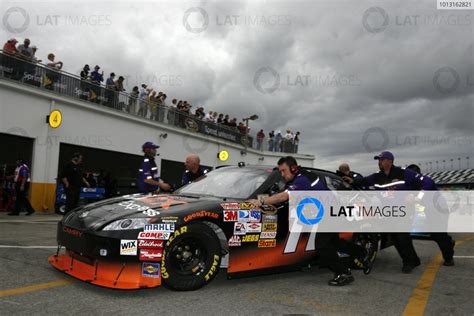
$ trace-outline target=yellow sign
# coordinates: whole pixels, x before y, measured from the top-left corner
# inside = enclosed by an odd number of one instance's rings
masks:
[[[57,128],[61,125],[62,121],[62,113],[58,110],[55,110],[51,111],[48,119],[48,123],[51,128]]]
[[[219,160],[223,161],[227,161],[229,156],[229,153],[227,151],[223,150],[219,152],[218,155]]]

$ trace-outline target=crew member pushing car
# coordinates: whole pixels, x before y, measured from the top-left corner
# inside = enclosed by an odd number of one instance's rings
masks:
[[[74,153],[71,158],[71,161],[63,167],[60,178],[64,186],[66,197],[66,214],[78,206],[80,197],[80,189],[83,184],[90,188],[89,184],[83,176],[81,166],[83,159],[82,154],[78,153]]]
[[[144,157],[139,171],[138,188],[141,193],[157,193],[161,190],[165,191],[169,191],[171,188],[171,186],[160,179],[158,169],[155,160],[155,156],[157,155],[156,150],[159,146],[151,142],[146,142],[142,145],[142,149],[144,153]]]
[[[362,247],[353,243],[340,239],[338,233],[317,233],[315,240],[315,247],[320,259],[321,265],[329,267],[334,272],[335,276],[327,284],[337,286],[342,286],[350,283],[354,281],[351,270],[345,266],[339,257],[338,251],[343,251],[358,259],[363,265],[366,275],[370,272],[369,256]],[[296,159],[291,156],[281,158],[278,162],[278,168],[286,183],[285,191],[279,193],[259,200],[249,200],[258,206],[264,204],[274,205],[283,203],[289,200],[289,191],[328,191],[329,189],[323,181],[316,175],[301,169],[298,165]]]
[[[439,232],[437,233],[430,233],[431,238],[437,243],[442,253],[444,261],[444,266],[454,266],[454,258],[453,260],[455,242],[449,234],[445,232]],[[427,185],[425,185],[425,190],[429,190],[436,191],[437,189],[436,185],[432,179],[428,176],[421,174],[421,170],[418,165],[412,164],[406,168],[416,172],[425,182],[426,180]],[[418,190],[422,188],[419,185],[414,187]]]
[[[404,169],[394,165],[394,156],[391,152],[385,151],[373,158],[378,161],[380,171],[366,177],[358,177],[354,178],[346,177],[342,178],[349,183],[359,186],[374,187],[379,190],[395,190],[399,191],[408,190],[429,190],[430,183],[428,182],[428,178],[417,176],[417,173],[409,169]],[[394,240],[394,244],[403,262],[402,273],[410,273],[416,267],[420,265],[420,260],[414,248],[412,239],[409,233],[392,233],[391,236]]]

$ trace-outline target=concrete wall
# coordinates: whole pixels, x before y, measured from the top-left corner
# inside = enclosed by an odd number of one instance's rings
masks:
[[[204,165],[213,166],[236,164],[241,161],[250,164],[275,165],[281,154],[248,149],[246,155],[242,155],[243,146],[213,137],[186,131],[186,130],[136,117],[129,114],[89,103],[61,96],[32,87],[0,79],[0,133],[14,134],[34,138],[32,173],[32,186],[31,199],[36,210],[51,209],[54,202],[55,179],[57,175],[60,143],[66,143],[132,154],[141,154],[141,145],[146,141],[153,141],[161,146],[156,164],[160,165],[159,159],[183,161],[186,155],[193,152],[199,154]],[[50,128],[46,122],[46,117],[52,109],[61,110],[63,117],[62,125],[56,129]],[[313,167],[314,155],[295,155],[301,165]],[[229,159],[225,163],[218,160],[217,153],[225,148],[229,153]],[[166,139],[159,135],[167,133]]]

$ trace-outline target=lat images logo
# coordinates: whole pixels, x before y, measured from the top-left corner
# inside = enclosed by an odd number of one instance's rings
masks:
[[[320,222],[322,219],[324,215],[324,207],[320,201],[318,199],[314,198],[309,198],[309,197],[301,200],[301,201],[297,206],[296,210],[297,214],[298,217],[301,222],[306,225],[314,225]],[[315,207],[318,212],[315,218],[307,217],[303,212],[305,206],[311,206]]]

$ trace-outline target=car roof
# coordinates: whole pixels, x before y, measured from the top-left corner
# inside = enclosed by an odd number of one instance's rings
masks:
[[[235,169],[246,168],[262,170],[271,169],[277,168],[275,166],[265,165],[247,165],[240,167],[241,166],[231,165],[223,165],[225,166],[221,166],[214,168],[217,169]],[[305,166],[301,167],[306,170],[311,171],[318,173],[322,173],[329,174],[331,175],[339,178],[339,176],[335,172],[323,169],[308,167],[303,167]]]

